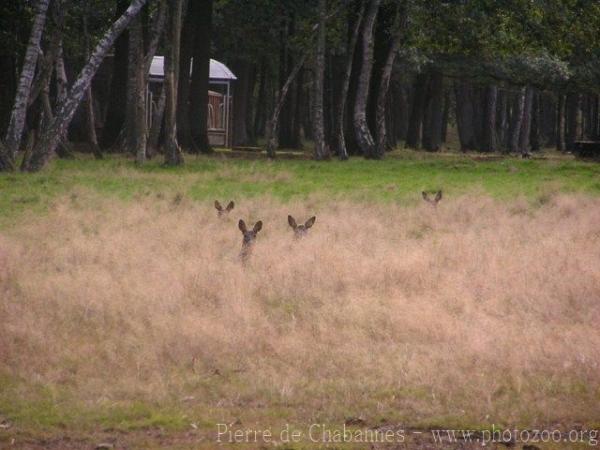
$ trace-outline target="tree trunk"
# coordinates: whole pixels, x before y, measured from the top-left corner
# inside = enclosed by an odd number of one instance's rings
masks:
[[[59,45],[59,51],[57,56],[56,65],[56,103],[59,104],[63,103],[66,100],[68,92],[68,81],[64,62],[63,53],[63,47],[62,42]]]
[[[508,124],[508,111],[507,92],[504,90],[499,90],[498,94],[497,103],[497,111],[496,118],[497,116],[496,127],[496,143],[497,147],[503,151],[507,146],[506,140]]]
[[[91,82],[86,91],[85,100],[85,104],[86,126],[88,138],[88,142],[92,148],[92,152],[96,159],[102,159],[103,155],[98,143],[96,131],[96,124],[94,108],[94,101],[92,91],[92,85]],[[88,24],[88,17],[90,12],[89,1],[85,1],[85,11],[83,15],[83,23],[84,41],[86,58],[89,58],[90,54],[90,48]],[[62,62],[62,46],[61,49],[60,56]],[[62,64],[63,68],[64,71],[64,64]]]
[[[297,61],[279,92],[277,92],[275,100],[275,106],[271,117],[266,124],[266,151],[269,158],[274,158],[277,145],[277,134],[279,119],[284,104],[290,87],[296,78],[300,70],[303,66],[308,56],[311,51],[309,46],[307,49]],[[317,23],[311,30],[315,32],[319,30],[321,24]],[[325,16],[325,23],[327,19]]]
[[[256,109],[254,119],[254,136],[264,136],[264,130],[266,119],[266,105],[265,107],[267,92],[267,85],[268,69],[266,57],[263,57],[260,65],[260,77],[257,98]]]
[[[66,130],[78,106],[91,83],[93,77],[107,52],[112,46],[119,35],[137,15],[148,0],[133,0],[130,6],[116,22],[112,25],[99,42],[84,68],[70,90],[66,99],[59,107],[57,115],[45,129],[42,135],[38,140],[32,152],[32,157],[25,169],[29,171],[37,171],[42,168],[53,154],[60,139]]]
[[[324,122],[324,87],[325,65],[325,43],[326,31],[325,27],[326,5],[326,0],[318,0],[319,27],[317,39],[313,85],[313,122],[314,158],[318,160],[330,159],[329,150],[325,141]]]
[[[362,60],[356,96],[354,112],[354,130],[357,142],[361,151],[365,156],[370,157],[375,153],[375,143],[368,126],[366,113],[371,75],[373,63],[373,32],[374,26],[381,0],[371,0],[364,19],[364,23],[362,39]]]
[[[473,110],[472,91],[471,87],[468,82],[464,80],[461,80],[454,83],[456,106],[456,111],[457,127],[460,141],[461,151],[465,152],[476,148],[474,124],[473,119],[474,114]]]
[[[128,31],[126,29],[116,40],[115,45],[112,76],[111,80],[109,101],[106,114],[106,120],[103,127],[100,142],[101,147],[105,149],[111,148],[116,142],[125,122],[127,107],[127,91],[129,42]],[[116,0],[116,13],[115,20],[119,17],[127,10],[128,4],[128,0]]]
[[[496,121],[498,88],[494,85],[488,85],[485,90],[485,107],[483,121],[482,140],[481,151],[486,152],[492,152],[496,151],[497,142],[496,135]]]
[[[429,100],[425,115],[423,126],[422,140],[424,149],[428,151],[439,151],[441,146],[441,138],[443,114],[443,100],[444,96],[443,81],[443,73],[436,71],[431,74],[431,80],[429,84]]]
[[[46,19],[47,11],[50,0],[39,0],[37,3],[35,16],[31,31],[30,37],[25,56],[13,107],[5,139],[5,151],[0,153],[0,170],[14,170],[16,157],[21,141],[26,116],[29,97],[37,63],[41,37],[43,32]]]
[[[248,139],[248,135],[246,125],[246,117],[248,98],[248,85],[250,74],[250,62],[243,60],[239,60],[233,63],[233,69],[237,77],[237,79],[234,93],[233,108],[233,146],[242,146],[247,145]]]
[[[257,78],[257,69],[256,64],[252,63],[248,80],[247,89],[247,95],[246,110],[244,114],[248,145],[256,146],[256,136],[254,133],[254,114],[256,101],[255,100],[255,89]]]
[[[580,138],[581,130],[581,94],[577,93],[568,93],[566,100],[566,124],[565,139],[566,149],[572,152],[574,149],[574,144],[576,140]]]
[[[473,111],[474,148],[481,152],[482,150],[484,117],[486,106],[485,89],[476,84],[471,86],[471,99]]]
[[[441,139],[443,144],[446,144],[447,140],[447,136],[448,128],[450,113],[450,108],[451,100],[450,89],[446,88],[444,90],[444,102],[442,122],[442,134]]]
[[[166,18],[168,5],[166,0],[158,0],[158,9],[154,17],[150,32],[150,41],[147,47],[146,53],[144,58],[145,64],[146,83],[147,83],[152,62],[157,50],[165,28]]]
[[[401,5],[398,5],[396,12],[397,19],[394,24],[396,29],[389,47],[381,73],[376,104],[376,117],[375,122],[377,126],[377,140],[374,153],[372,158],[379,159],[384,157],[387,146],[386,127],[386,103],[388,99],[388,91],[394,63],[397,53],[400,47],[402,35],[404,31],[407,18],[407,0],[404,0]]]
[[[522,117],[523,116],[520,135],[519,140],[519,149],[522,156],[525,157],[530,154],[530,137],[532,117],[533,90],[529,85],[525,92],[525,98]]]
[[[520,149],[520,137],[524,116],[526,92],[526,88],[522,87],[516,95],[514,102],[510,131],[510,142],[509,151],[513,153],[518,153]]]
[[[413,97],[411,111],[409,119],[406,140],[406,147],[416,149],[420,148],[421,138],[421,134],[427,94],[428,78],[428,74],[422,73],[416,76],[413,89]]]
[[[409,112],[409,90],[402,82],[392,83],[392,87],[395,93],[395,101],[394,103],[396,112],[395,113],[395,126],[394,124],[396,139],[398,140],[405,141],[407,135]]]
[[[178,76],[177,105],[177,110],[176,114],[178,142],[182,147],[189,149],[193,148],[191,132],[190,109],[190,74],[195,24],[193,21],[193,6],[198,2],[193,0],[186,0],[182,7],[186,9],[185,16],[182,11],[183,27],[181,37]]]
[[[64,23],[63,4],[62,0],[56,0],[51,3],[49,15],[51,19],[50,26],[47,27],[49,31],[46,38],[48,42],[46,51],[42,52],[40,48],[39,57],[37,64],[37,74],[33,81],[28,101],[28,107],[34,104],[34,103],[43,90],[48,90],[51,77],[59,53]]]
[[[557,150],[562,152],[566,150],[565,141],[565,95],[559,92],[558,97],[558,102],[556,114],[557,114],[556,125],[556,146]]]
[[[212,28],[213,0],[191,0],[194,4],[193,14],[195,27],[193,51],[193,67],[190,88],[190,125],[194,147],[198,152],[207,153],[211,151],[208,139],[208,99],[210,55]]]
[[[98,144],[96,129],[96,124],[94,108],[94,103],[92,91],[91,87],[89,87],[86,92],[85,100],[86,118],[86,125],[88,136],[88,142],[92,149],[92,153],[96,159],[103,159],[103,154],[101,149]]]
[[[340,160],[348,160],[348,152],[346,146],[344,129],[345,123],[345,115],[351,75],[356,46],[363,17],[365,8],[365,0],[360,0],[360,4],[347,48],[347,53],[344,73],[341,82],[340,98],[337,110],[337,126],[336,135],[337,153]]]
[[[154,17],[150,32],[151,38],[144,59],[145,66],[144,71],[144,92],[147,89],[151,64],[158,48],[159,43],[164,32],[167,15],[167,0],[159,0],[158,10]],[[166,99],[164,87],[161,91],[157,107],[153,110],[150,129],[147,133],[146,151],[145,152],[147,160],[151,158],[158,152],[160,132],[162,128]],[[146,104],[146,110],[149,105]]]
[[[20,169],[24,170],[30,159],[32,150],[36,140],[36,130],[41,129],[42,115],[40,115],[40,119],[37,128],[31,128],[27,131],[26,135],[26,139],[24,147],[23,157]]]
[[[146,67],[143,50],[143,36],[142,23],[139,16],[132,21],[130,28],[130,45],[134,50],[134,60],[131,61],[135,71],[135,76],[134,95],[133,100],[134,106],[131,131],[129,131],[130,140],[129,145],[130,150],[135,154],[135,160],[138,165],[144,164],[146,157],[147,129],[146,94],[146,76],[145,69]]]
[[[539,151],[542,145],[541,130],[541,94],[538,92],[534,92],[532,101],[531,118],[530,140],[531,148],[532,152]]]
[[[56,61],[55,74],[56,72],[56,103],[57,107],[63,103],[66,100],[68,92],[68,80],[64,63],[62,41],[60,41]],[[67,136],[67,131],[65,130],[64,134],[61,138],[56,151],[58,156],[61,158],[69,158],[73,157],[72,151],[69,144]]]
[[[166,91],[163,85],[157,105],[153,112],[152,119],[152,123],[149,134],[146,154],[149,159],[153,157],[158,151],[160,146],[159,143],[161,132],[163,128],[165,107],[166,105]]]
[[[184,162],[183,156],[177,140],[177,123],[176,119],[177,103],[178,77],[180,42],[182,22],[182,7],[183,0],[175,0],[168,11],[168,25],[170,33],[167,37],[165,56],[164,82],[163,89],[165,89],[166,100],[165,109],[165,136],[164,149],[165,159],[164,163],[171,166],[180,165]]]
[[[300,99],[300,106],[302,113],[301,119],[302,121],[302,128],[304,132],[304,136],[306,139],[313,140],[312,129],[312,100],[310,95],[305,95]],[[298,77],[302,73],[305,85],[311,86],[312,82],[312,71],[302,69],[299,72]]]
[[[277,147],[277,136],[278,122],[281,111],[290,87],[306,59],[307,55],[305,53],[298,61],[290,73],[285,83],[277,95],[275,107],[271,117],[267,122],[266,127],[266,140],[267,142],[266,147],[267,155],[270,159],[275,157],[275,151]]]
[[[350,155],[357,155],[362,152],[356,140],[356,136],[354,130],[354,110],[356,102],[356,97],[362,62],[362,45],[359,44],[359,40],[362,35],[362,31],[364,27],[364,14],[370,0],[351,0],[346,19],[347,23],[347,42],[351,41],[355,25],[359,27],[356,42],[353,48],[354,53],[352,58],[348,92],[346,102],[346,108],[344,112],[344,137],[347,153]],[[356,17],[355,12],[362,7],[362,13],[360,19]]]
[[[304,127],[303,117],[304,107],[304,103],[302,100],[305,93],[304,82],[305,84],[305,72],[304,68],[301,68],[296,78],[295,85],[291,87],[295,89],[294,113],[291,136],[292,142],[292,148],[299,149],[303,148],[302,139],[302,131]]]
[[[47,51],[38,62],[38,75],[34,81],[29,101],[30,107],[39,98],[42,109],[43,121],[41,116],[37,127],[39,131],[53,119],[54,114],[50,99],[50,83],[54,66],[60,69],[60,73],[57,73],[57,78],[61,83],[61,88],[67,84],[64,69],[64,63],[62,57],[62,30],[64,25],[63,0],[56,0],[52,3],[51,13],[52,23]],[[72,158],[73,154],[68,144],[62,136],[61,140],[57,148],[57,153],[60,158]],[[28,138],[28,155],[21,167],[25,167],[30,156],[37,133],[29,133]],[[57,98],[59,101],[65,97],[62,88],[57,91]],[[86,32],[86,16],[84,13],[84,37]]]
[[[289,41],[293,39],[295,30],[295,18],[292,12],[291,17],[283,19],[280,31],[279,71],[279,87],[282,88],[290,72],[294,66],[294,59],[289,47]],[[293,148],[295,144],[292,133],[296,99],[295,78],[284,103],[280,115],[280,123],[278,137],[279,145],[286,148]],[[287,14],[283,10],[281,14]]]
[[[556,145],[555,125],[556,115],[556,104],[555,100],[551,94],[542,91],[539,95],[538,112],[539,122],[538,131],[540,148],[548,147]]]
[[[340,78],[341,74],[339,70],[341,60],[337,55],[332,55],[332,48],[327,49],[324,91],[324,133],[326,146],[330,157],[332,156],[331,151],[335,146],[334,138],[335,134],[335,130],[337,127],[336,122],[335,105],[339,104],[338,95],[338,88],[336,80]]]

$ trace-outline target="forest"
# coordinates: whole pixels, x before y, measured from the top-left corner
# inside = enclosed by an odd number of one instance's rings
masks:
[[[457,134],[460,151],[513,153],[526,157],[546,147],[572,152],[576,141],[598,139],[600,132],[599,98],[600,74],[600,5],[592,0],[415,1],[411,0],[281,0],[153,1],[51,0],[4,2],[1,12],[2,23],[0,73],[0,135],[4,136],[0,158],[0,170],[40,171],[54,156],[69,158],[79,149],[101,158],[106,153],[130,154],[139,165],[161,153],[166,165],[183,164],[183,153],[208,153],[213,150],[208,138],[209,59],[214,56],[229,65],[235,75],[231,109],[231,147],[262,147],[273,158],[278,148],[306,150],[316,160],[357,156],[379,160],[399,145],[434,152],[442,150],[450,132]],[[164,55],[164,79],[151,105],[148,96],[150,66],[155,55]]]
[[[598,446],[600,435],[600,1],[587,0],[0,0],[0,448],[25,450],[154,449],[416,450],[455,449],[581,450]]]

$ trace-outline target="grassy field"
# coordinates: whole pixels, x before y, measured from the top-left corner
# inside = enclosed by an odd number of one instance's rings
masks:
[[[85,190],[125,200],[147,195],[159,195],[168,196],[180,193],[193,200],[211,200],[215,198],[271,196],[284,201],[317,196],[325,200],[348,199],[368,201],[398,201],[416,203],[420,190],[442,188],[452,196],[475,192],[509,200],[518,196],[535,199],[556,191],[600,194],[600,167],[595,164],[578,162],[560,157],[548,160],[492,159],[477,159],[456,154],[433,155],[408,151],[396,153],[383,162],[356,159],[346,162],[334,161],[322,164],[307,160],[279,161],[227,159],[189,156],[185,167],[176,169],[164,169],[158,160],[149,163],[142,169],[136,168],[131,160],[115,157],[100,161],[91,159],[57,160],[49,169],[34,175],[0,175],[0,226],[8,225],[24,211],[42,212],[59,196]]]
[[[561,158],[523,161],[515,159],[481,160],[463,156],[401,152],[382,162],[352,160],[348,162],[276,161],[189,157],[184,168],[164,169],[155,161],[141,169],[124,159],[57,161],[43,173],[0,175],[0,426],[0,448],[88,448],[104,440],[128,448],[214,448],[219,423],[238,429],[270,429],[275,435],[288,425],[305,432],[302,442],[280,448],[316,448],[305,436],[310,423],[329,427],[454,428],[486,430],[491,426],[530,428],[589,429],[600,427],[600,253],[600,166]],[[238,259],[241,240],[237,219],[265,222],[247,266]],[[285,219],[290,213],[303,221],[315,213],[318,219],[306,239],[295,241]],[[444,198],[436,209],[420,200],[420,191],[444,189]],[[218,220],[212,200],[237,201],[231,216]],[[330,443],[320,447],[341,448],[342,444]],[[239,443],[219,447],[241,448]]]

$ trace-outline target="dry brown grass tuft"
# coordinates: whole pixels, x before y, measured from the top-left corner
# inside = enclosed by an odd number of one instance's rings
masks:
[[[485,197],[444,199],[436,209],[424,203],[416,207],[377,204],[304,202],[281,204],[269,199],[236,199],[236,208],[227,219],[219,220],[211,203],[142,199],[133,204],[94,200],[89,208],[81,194],[76,199],[65,197],[50,212],[0,236],[0,370],[32,380],[65,385],[85,402],[101,398],[158,400],[194,394],[212,407],[289,406],[305,421],[315,413],[333,419],[353,414],[369,417],[402,418],[415,422],[433,417],[449,417],[479,422],[534,423],[600,421],[600,201],[582,196],[554,196],[537,208],[519,200],[504,204]],[[264,221],[249,265],[243,267],[238,260],[241,241],[237,220]],[[296,242],[286,221],[289,212],[302,222],[315,213],[318,219],[306,238]]]

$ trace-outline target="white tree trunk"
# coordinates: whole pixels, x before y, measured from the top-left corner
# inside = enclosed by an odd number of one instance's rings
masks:
[[[357,142],[364,155],[370,157],[374,152],[375,144],[367,123],[366,112],[373,61],[373,43],[374,39],[373,32],[375,22],[381,0],[371,0],[368,10],[365,17],[362,41],[362,61],[358,83],[353,120],[355,133]]]
[[[59,45],[59,51],[57,57],[55,70],[56,74],[57,104],[60,104],[64,102],[67,96],[68,82],[64,62],[62,41]]]
[[[400,47],[402,35],[404,30],[407,19],[407,1],[405,0],[402,4],[397,6],[396,29],[382,70],[376,108],[377,139],[374,156],[375,159],[380,159],[384,157],[386,148],[386,121],[385,119],[387,96],[394,63],[396,56]]]
[[[277,133],[279,116],[286,98],[289,88],[303,66],[311,50],[311,43],[309,46],[301,56],[296,63],[283,86],[276,94],[275,105],[271,118],[267,120],[265,134],[265,138],[267,142],[266,147],[266,153],[269,158],[274,158],[277,145]],[[337,11],[327,16],[324,16],[324,20],[321,23],[321,16],[318,23],[315,24],[312,29],[315,32],[319,30],[321,24],[326,24],[327,20],[334,15]]]
[[[275,150],[277,146],[277,130],[279,117],[289,89],[293,81],[304,64],[307,57],[306,52],[298,61],[292,70],[283,86],[276,96],[276,104],[271,118],[267,121],[266,128],[266,135],[265,137],[267,142],[266,151],[269,158],[275,158]]]
[[[347,47],[346,65],[341,84],[340,97],[337,113],[337,123],[336,138],[338,157],[342,160],[348,160],[348,154],[345,139],[345,113],[353,62],[360,29],[363,19],[366,0],[361,0],[359,10],[356,17],[355,22],[350,41]]]
[[[147,127],[146,119],[146,81],[147,79],[145,71],[146,66],[144,57],[143,44],[143,32],[140,17],[137,17],[132,23],[130,30],[130,50],[134,59],[130,61],[134,68],[134,105],[132,129],[129,133],[129,143],[130,149],[135,153],[136,163],[143,164],[146,159]]]
[[[325,29],[326,13],[326,0],[318,0],[319,26],[317,40],[315,63],[314,95],[313,104],[313,136],[315,148],[314,155],[316,160],[329,159],[329,150],[325,141],[324,126],[324,101],[323,97],[324,93],[325,57],[326,31]]]
[[[165,58],[164,81],[163,89],[165,89],[166,100],[165,111],[165,141],[164,145],[165,161],[165,165],[180,165],[184,162],[182,153],[177,140],[176,116],[177,102],[178,75],[180,43],[182,20],[182,0],[174,0],[174,5],[168,10],[170,33]]]
[[[31,160],[25,169],[28,171],[37,171],[42,168],[53,154],[60,139],[69,125],[78,106],[86,92],[97,70],[109,49],[113,46],[114,42],[119,35],[137,15],[148,0],[133,0],[130,6],[115,23],[107,31],[96,47],[88,61],[70,90],[65,100],[60,105],[55,118],[44,131],[34,148]]]
[[[50,0],[38,0],[37,5],[36,12],[27,49],[15,98],[14,106],[10,118],[5,140],[6,151],[5,155],[0,154],[0,170],[13,170],[15,157],[20,145],[24,126],[30,92],[34,76],[40,48],[40,41],[44,29],[48,7]]]

